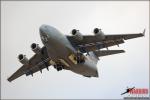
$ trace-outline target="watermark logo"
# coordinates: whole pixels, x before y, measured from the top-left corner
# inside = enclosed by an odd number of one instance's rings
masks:
[[[149,93],[148,88],[137,88],[133,87],[129,88],[127,86],[127,89],[122,93],[120,94],[122,95],[129,94],[125,96],[127,97],[124,97],[124,99],[149,99],[148,95]]]

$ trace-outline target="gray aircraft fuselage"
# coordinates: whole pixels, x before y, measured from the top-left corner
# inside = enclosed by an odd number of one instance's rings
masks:
[[[48,55],[51,60],[50,61],[51,64],[55,66],[55,64],[60,62],[64,64],[65,65],[64,69],[73,71],[74,72],[80,74],[84,76],[91,77],[98,77],[97,67],[96,66],[98,59],[95,58],[93,53],[91,52],[89,52],[89,55],[84,55],[85,59],[85,62],[83,63],[78,63],[76,64],[70,59],[69,58],[70,55],[76,55],[77,51],[71,44],[65,35],[64,35],[59,31],[55,28],[47,25],[42,25],[40,28],[40,36],[43,44],[46,46]]]
[[[86,77],[98,77],[98,71],[96,66],[99,59],[98,57],[100,57],[114,54],[123,53],[126,51],[122,50],[108,50],[108,47],[121,44],[125,42],[123,41],[126,40],[144,36],[145,32],[145,28],[142,33],[124,34],[107,34],[105,35],[101,29],[97,28],[96,27],[93,31],[94,35],[82,35],[79,30],[75,29],[74,28],[71,32],[72,36],[64,35],[54,27],[47,25],[42,25],[39,29],[40,33],[40,37],[42,42],[44,45],[41,49],[38,45],[39,44],[33,43],[32,42],[31,46],[32,51],[35,53],[29,60],[25,55],[21,54],[18,55],[18,59],[23,65],[14,73],[7,79],[10,82],[23,75],[26,74],[26,76],[31,75],[33,76],[33,73],[40,71],[42,74],[42,69],[47,68],[47,70],[49,70],[49,66],[53,66],[57,71],[59,71],[63,69],[65,70],[69,70],[75,73],[82,75]],[[100,50],[104,48],[107,48],[107,50]]]

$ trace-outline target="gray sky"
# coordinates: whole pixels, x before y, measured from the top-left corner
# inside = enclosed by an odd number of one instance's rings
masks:
[[[125,91],[126,87],[130,87],[134,86],[138,88],[149,88],[149,32],[149,5],[148,1],[111,1],[107,2],[101,1],[88,1],[84,2],[78,1],[77,2],[73,1],[70,2],[66,1],[53,1],[49,2],[45,1],[24,1],[20,2],[16,1],[2,1],[1,18],[1,27],[2,31],[1,36],[1,83],[2,95],[1,95],[3,99],[29,99],[41,99],[39,98],[52,99],[88,99],[92,98],[97,99],[107,99],[111,98],[115,99],[124,98],[120,94]],[[39,27],[43,24],[47,24],[55,27],[61,31],[65,35],[69,34],[73,28],[79,29],[84,35],[93,34],[92,32],[95,27],[101,27],[105,34],[114,34],[131,33],[142,32],[145,27],[146,31],[145,37],[135,39],[126,41],[119,48],[115,46],[108,49],[124,49],[126,52],[123,54],[113,55],[100,58],[100,60],[97,65],[99,73],[99,78],[87,78],[69,71],[65,71],[65,70],[58,72],[52,67],[50,67],[50,72],[44,69],[42,74],[39,72],[35,73],[33,78],[32,76],[27,77],[23,76],[11,83],[7,82],[7,78],[18,69],[21,65],[17,58],[18,54],[23,53],[29,58],[34,54],[31,50],[30,45],[34,42],[38,43],[41,47],[43,45],[40,39],[39,32]]]

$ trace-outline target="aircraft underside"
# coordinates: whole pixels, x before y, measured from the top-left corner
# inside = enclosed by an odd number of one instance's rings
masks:
[[[26,76],[31,75],[33,76],[33,74],[39,71],[42,73],[42,69],[47,68],[45,69],[49,70],[49,67],[53,67],[58,71],[65,70],[69,70],[78,74],[82,75],[86,77],[98,77],[98,71],[96,66],[99,59],[99,57],[104,56],[126,52],[123,50],[108,50],[108,46],[109,47],[117,45],[124,43],[124,40],[126,40],[130,39],[144,36],[145,30],[141,33],[127,34],[106,35],[104,33],[101,29],[95,28],[93,31],[94,35],[82,35],[79,30],[75,29],[74,28],[71,32],[72,36],[66,35],[64,35],[54,27],[47,25],[43,25],[39,28],[41,40],[44,46],[41,48],[38,44],[34,43],[31,44],[31,50],[35,53],[29,60],[25,55],[21,54],[18,57],[19,61],[23,64],[15,73],[8,78],[9,83],[10,82],[21,76],[25,74]],[[107,48],[107,50],[100,50],[104,48]]]

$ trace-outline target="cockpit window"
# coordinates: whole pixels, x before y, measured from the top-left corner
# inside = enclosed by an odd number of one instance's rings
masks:
[[[46,35],[42,35],[41,37],[42,41],[47,42],[48,42],[48,36]]]

